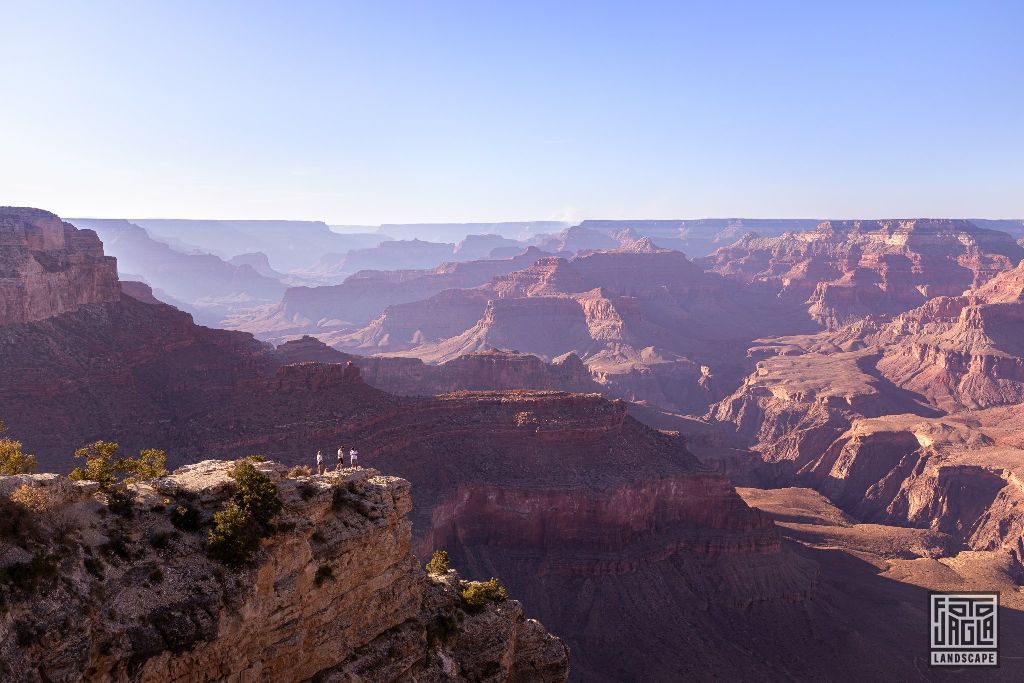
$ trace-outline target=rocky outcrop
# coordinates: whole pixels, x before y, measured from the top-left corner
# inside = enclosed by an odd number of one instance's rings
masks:
[[[452,254],[456,261],[502,258],[499,254],[507,253],[511,256],[521,253],[528,247],[525,243],[495,234],[470,234],[456,244]]]
[[[47,475],[0,479],[7,506],[14,505],[33,527],[30,537],[2,537],[0,594],[7,610],[0,620],[0,672],[5,681],[66,681],[91,680],[148,681],[263,680],[287,681],[426,680],[562,681],[568,677],[568,649],[535,621],[528,620],[516,601],[492,604],[473,614],[462,607],[456,574],[428,577],[411,553],[408,514],[413,500],[408,482],[361,468],[288,479],[283,468],[267,462],[257,466],[275,481],[285,508],[252,564],[236,571],[205,557],[205,531],[174,528],[169,512],[187,504],[205,520],[231,495],[230,462],[205,461],[135,488],[130,512],[111,513],[91,488]],[[30,586],[15,571],[25,555],[52,568]],[[27,488],[38,493],[14,499],[31,499],[39,510],[29,513],[10,496]]]
[[[416,358],[362,357],[343,353],[312,337],[306,336],[278,346],[274,353],[282,364],[308,362],[331,363],[352,363],[359,368],[361,377],[371,386],[386,392],[403,396],[429,396],[463,390],[555,390],[591,393],[599,391],[602,386],[594,381],[586,365],[574,354],[559,358],[554,363],[545,363],[535,356],[506,351],[492,350],[466,355],[439,365],[429,365]]]
[[[104,255],[102,245],[95,232],[88,230],[79,230],[49,212],[28,208],[0,207],[0,325],[42,320],[76,310],[85,305],[115,301],[120,298],[115,259]]]
[[[938,297],[878,328],[877,332],[864,334],[866,343],[874,343],[885,350],[877,366],[882,374],[900,386],[919,393],[945,410],[960,410],[1024,402],[1024,294],[1024,265],[994,277],[985,285],[960,297]]]
[[[826,221],[813,230],[764,239],[752,233],[700,260],[705,267],[747,283],[769,286],[785,298],[805,301],[812,318],[832,329],[870,315],[894,315],[918,306],[933,296],[957,296],[965,290],[982,285],[998,273],[1016,266],[1024,256],[1024,250],[1006,233],[980,228],[966,220],[917,219],[874,221]]]

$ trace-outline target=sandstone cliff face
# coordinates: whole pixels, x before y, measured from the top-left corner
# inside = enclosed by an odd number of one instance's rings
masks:
[[[1007,233],[980,228],[968,221],[920,219],[876,221],[834,221],[821,223],[815,230],[763,239],[751,233],[729,247],[723,247],[700,261],[705,267],[748,283],[768,285],[788,299],[805,301],[813,318],[832,330],[867,315],[896,314],[920,305],[931,296],[957,296],[967,289],[981,285],[1000,272],[1014,267],[1024,256],[1024,252]]]
[[[79,230],[50,213],[36,209],[0,207],[0,325],[41,320],[76,310],[83,305],[115,301],[120,297],[115,259],[104,256],[102,246],[94,231]]]
[[[295,479],[284,478],[282,468],[266,462],[259,467],[276,481],[285,506],[276,533],[266,540],[253,565],[237,572],[208,560],[202,551],[205,534],[174,530],[165,507],[190,504],[206,517],[230,495],[229,463],[206,461],[138,487],[132,516],[111,515],[90,487],[47,475],[0,478],[0,491],[6,498],[19,487],[29,487],[47,499],[47,509],[36,515],[35,540],[4,537],[0,563],[6,568],[43,553],[57,572],[34,591],[0,583],[7,610],[0,620],[0,671],[5,681],[163,681],[253,680],[296,681],[414,680],[564,681],[568,675],[568,649],[536,622],[527,619],[517,601],[491,605],[478,615],[463,611],[457,592],[457,574],[428,578],[410,551],[410,487],[406,481],[360,468]]]
[[[780,354],[759,360],[757,371],[730,397],[720,403],[710,417],[735,430],[739,443],[750,447],[758,458],[748,465],[755,479],[767,484],[810,486],[823,493],[844,510],[865,521],[932,529],[946,534],[964,547],[978,551],[1006,551],[1015,567],[1024,571],[1024,526],[1016,509],[1024,500],[1017,464],[1024,451],[1024,442],[1017,436],[1022,414],[1019,403],[999,408],[946,413],[930,404],[950,405],[937,399],[951,394],[984,397],[977,380],[988,376],[1004,398],[1012,395],[1005,375],[963,373],[961,383],[945,384],[936,380],[939,372],[950,373],[949,365],[934,367],[930,382],[895,384],[880,371],[904,342],[873,347],[864,340],[883,339],[895,329],[958,325],[965,319],[906,314],[881,330],[870,325],[818,337],[796,338],[763,351]],[[940,298],[923,308],[932,313],[950,312],[949,300]],[[835,345],[855,337],[868,348],[846,352]]]
[[[1024,402],[1024,267],[1019,266],[995,277],[984,286],[957,297],[938,297],[879,328],[878,333],[865,335],[867,342],[876,344],[884,348],[884,355],[878,364],[879,371],[900,386],[919,393],[945,410],[961,410]]]

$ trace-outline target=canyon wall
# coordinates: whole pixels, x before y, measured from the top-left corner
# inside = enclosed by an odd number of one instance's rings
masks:
[[[970,288],[980,286],[1000,272],[1013,268],[1024,258],[1024,250],[1006,233],[979,227],[966,220],[917,219],[872,221],[826,221],[807,232],[791,232],[775,237],[760,237],[752,233],[700,260],[704,267],[752,285],[768,286],[787,299],[804,302],[813,318],[832,330],[869,315],[893,315],[914,308],[933,296],[956,296]]]
[[[83,305],[115,301],[120,297],[115,258],[104,256],[101,242],[92,230],[79,230],[49,212],[27,208],[0,207],[0,325],[40,320],[79,309]]]

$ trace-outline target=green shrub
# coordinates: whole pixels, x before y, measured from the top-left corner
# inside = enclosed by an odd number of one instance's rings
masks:
[[[314,578],[315,586],[320,587],[325,581],[329,580],[334,581],[335,579],[332,567],[326,564],[320,566],[317,570]]]
[[[129,483],[161,477],[167,474],[166,465],[167,456],[164,451],[156,449],[145,449],[140,452],[139,457],[134,459],[130,458],[121,460],[116,463],[118,471],[128,475],[124,481]]]
[[[74,480],[98,482],[101,491],[108,492],[118,484],[120,477],[124,475],[124,483],[133,483],[141,480],[157,478],[166,474],[166,452],[155,449],[146,449],[141,451],[138,458],[115,458],[120,446],[114,442],[98,441],[76,450],[73,457],[85,459],[85,465],[74,469],[68,477]]]
[[[477,612],[483,609],[489,604],[503,603],[508,597],[508,592],[501,582],[496,578],[492,578],[487,581],[480,582],[474,581],[460,581],[460,593],[465,609],[470,612]]]
[[[4,438],[0,442],[0,475],[11,475],[31,473],[37,466],[35,456],[23,453],[22,442]],[[0,434],[6,433],[6,426],[0,419]]]
[[[224,509],[213,515],[214,526],[208,533],[207,551],[211,557],[229,566],[236,567],[243,565],[250,561],[259,547],[260,534],[255,521],[250,514],[233,501]]]
[[[269,529],[273,519],[281,512],[282,506],[277,486],[267,475],[257,470],[252,462],[242,461],[234,466],[229,475],[235,482],[237,488],[234,499],[238,506],[249,514],[255,522],[265,528]]]
[[[74,457],[85,459],[85,465],[74,469],[68,477],[73,480],[97,482],[101,491],[109,491],[117,482],[114,457],[119,449],[119,444],[112,442],[98,441],[78,449],[74,453]]]
[[[130,490],[123,488],[112,488],[107,495],[107,505],[109,510],[113,513],[126,518],[130,518],[134,515],[133,505],[135,498],[135,493]]]
[[[258,549],[260,539],[269,535],[273,530],[273,520],[280,513],[282,506],[277,486],[268,476],[257,470],[251,460],[245,459],[237,463],[228,474],[236,483],[236,490],[233,500],[222,510],[214,514],[214,526],[208,533],[208,551],[211,557],[233,567],[244,565],[250,561]]]
[[[32,473],[36,468],[37,464],[35,456],[23,452],[23,442],[5,438],[1,438],[0,443],[0,475],[14,475]],[[5,425],[0,421],[0,434],[6,431]]]
[[[173,526],[183,531],[190,532],[195,532],[199,530],[201,526],[201,515],[198,510],[189,505],[177,505],[171,513],[170,519]]]
[[[429,574],[438,575],[442,575],[447,574],[450,570],[450,562],[448,553],[443,550],[436,550],[433,554],[431,560],[426,564],[425,569]]]

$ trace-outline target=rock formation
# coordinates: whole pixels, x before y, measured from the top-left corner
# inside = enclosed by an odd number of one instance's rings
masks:
[[[460,599],[456,573],[428,577],[412,554],[409,511],[413,502],[408,482],[361,468],[290,479],[283,467],[263,462],[257,467],[275,481],[284,506],[271,536],[263,542],[253,564],[236,570],[206,558],[204,521],[231,496],[230,462],[206,461],[180,469],[171,475],[136,486],[129,510],[108,508],[92,484],[73,483],[50,474],[0,478],[0,504],[21,520],[18,530],[6,528],[0,540],[0,596],[5,608],[0,624],[0,676],[6,681],[142,680],[147,681],[260,680],[288,681],[415,680],[566,681],[569,667],[567,648],[512,601],[489,604],[480,612],[469,611]],[[176,530],[170,514],[180,505],[198,512],[198,524]],[[20,501],[31,500],[35,510],[26,509]]]
[[[359,368],[361,377],[371,386],[389,393],[404,396],[430,396],[464,390],[555,390],[589,393],[599,392],[602,386],[594,381],[589,370],[578,356],[571,354],[547,364],[535,356],[506,351],[492,350],[466,355],[439,365],[429,365],[416,358],[364,357],[343,353],[312,337],[306,336],[277,347],[274,355],[281,364],[309,362],[344,364],[350,362]]]
[[[333,286],[288,288],[279,303],[236,316],[228,321],[229,327],[254,333],[262,339],[280,341],[310,333],[341,336],[371,322],[390,306],[421,301],[446,289],[478,287],[498,275],[526,267],[546,254],[532,247],[512,258],[444,264],[427,270],[363,271],[350,276],[341,284]],[[356,346],[375,343],[361,339],[347,345]],[[396,336],[395,345],[406,338]],[[374,337],[369,332],[364,338]]]
[[[750,233],[729,247],[723,247],[700,261],[705,267],[748,283],[770,287],[782,297],[806,302],[813,319],[833,329],[868,315],[893,315],[914,308],[933,296],[956,296],[970,288],[980,286],[999,272],[1015,267],[1024,256],[1024,250],[1006,233],[980,228],[967,221],[920,219],[876,221],[826,221],[812,231],[788,233],[767,239]]]
[[[755,232],[764,237],[776,236],[785,232],[813,229],[819,221],[814,219],[770,219],[725,218],[721,219],[667,220],[584,220],[580,227],[615,235],[627,230],[637,237],[649,237],[660,246],[682,251],[691,257],[703,256],[719,247],[731,244],[748,232]]]
[[[38,209],[0,207],[0,325],[40,320],[76,310],[85,305],[115,301],[120,297],[115,259],[104,255],[102,245],[95,232],[88,230],[79,230],[50,213]]]
[[[1024,264],[992,278],[988,283],[959,297],[938,297],[880,327],[876,333],[860,332],[865,341],[883,348],[884,354],[877,364],[878,370],[897,385],[920,394],[939,407],[948,410],[986,407],[1024,402]]]
[[[495,347],[536,355],[549,360],[571,352],[581,356],[610,395],[653,402],[679,411],[701,413],[746,372],[745,350],[751,341],[762,335],[817,327],[799,307],[785,304],[769,291],[749,291],[731,280],[704,272],[680,252],[657,248],[643,238],[611,252],[593,252],[570,259],[546,257],[526,268],[497,277],[486,285],[469,290],[448,291],[422,302],[392,307],[369,326],[351,335],[326,339],[345,351],[408,356],[436,363]]]

